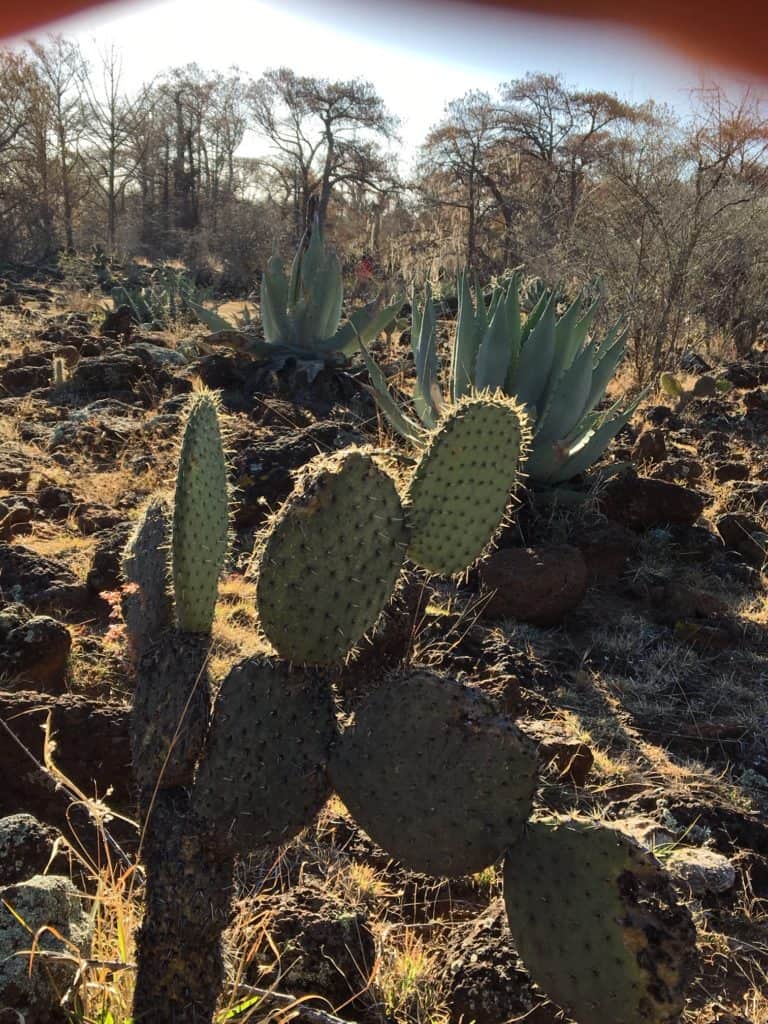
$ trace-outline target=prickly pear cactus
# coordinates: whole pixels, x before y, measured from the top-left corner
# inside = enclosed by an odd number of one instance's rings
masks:
[[[509,844],[518,839],[531,809],[537,778],[537,758],[533,745],[483,697],[452,680],[424,671],[394,678],[375,693],[357,710],[354,725],[345,731],[333,750],[330,765],[331,782],[350,812],[378,844],[411,869],[435,875],[456,876],[479,871],[495,861]]]
[[[135,653],[140,654],[153,640],[159,631],[167,627],[172,619],[173,608],[169,587],[168,556],[171,511],[167,501],[156,497],[149,501],[124,549],[122,560],[122,571],[128,586],[123,590],[122,611],[130,641]]]
[[[293,663],[326,664],[342,658],[374,624],[392,594],[403,564],[408,539],[401,505],[393,481],[365,454],[356,450],[312,460],[277,518],[263,548],[257,586],[257,602],[261,626],[277,653]]]
[[[528,431],[525,414],[514,400],[500,396],[482,397],[463,399],[442,422],[421,458],[407,491],[405,503],[411,538],[408,554],[413,561],[431,571],[447,575],[463,572],[483,553],[501,524],[509,503],[527,441]]]
[[[244,854],[261,847],[286,842],[311,822],[331,793],[325,768],[336,732],[334,705],[330,690],[316,670],[291,669],[277,659],[261,656],[238,663],[223,682],[216,701],[211,731],[193,792],[193,811],[230,840],[236,850]]]
[[[189,632],[209,632],[212,624],[218,588],[218,580],[227,550],[228,534],[228,506],[227,475],[220,430],[217,403],[212,392],[202,392],[193,396],[188,410],[181,449],[176,484],[172,537],[172,575],[178,625],[181,630]]]
[[[136,671],[137,681],[131,713],[132,761],[141,799],[150,798],[156,786],[169,787],[191,785],[196,764],[205,739],[210,711],[210,684],[207,672],[207,661],[210,639],[207,635],[184,633],[167,630],[139,658]]]
[[[507,851],[504,872],[504,892],[509,923],[519,951],[532,977],[548,997],[568,1011],[581,1024],[660,1024],[677,1020],[684,1004],[684,990],[695,963],[695,932],[688,909],[676,903],[670,880],[653,856],[617,830],[586,821],[564,820],[531,822],[522,838]]]

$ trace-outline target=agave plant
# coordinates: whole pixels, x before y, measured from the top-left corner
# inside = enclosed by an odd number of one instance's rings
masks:
[[[272,256],[262,277],[260,310],[264,340],[249,337],[249,348],[257,354],[271,355],[279,360],[291,357],[302,360],[319,361],[338,354],[350,355],[358,350],[360,337],[365,343],[373,340],[394,321],[403,304],[402,299],[382,308],[377,300],[351,313],[342,326],[343,281],[341,265],[337,257],[326,250],[317,218],[308,237],[304,235],[287,275],[281,258]],[[214,331],[233,331],[233,325],[208,309],[199,308],[197,312],[201,321]]]
[[[476,287],[474,300],[466,273],[459,275],[459,311],[446,394],[440,389],[434,312],[428,287],[421,307],[415,302],[411,342],[417,375],[411,403],[418,419],[406,415],[392,396],[381,371],[363,347],[377,400],[397,431],[421,448],[428,434],[436,425],[443,410],[469,393],[500,390],[525,405],[533,425],[533,442],[526,469],[534,485],[554,485],[567,481],[590,467],[631,417],[642,395],[623,408],[620,400],[606,410],[598,411],[608,384],[625,352],[626,333],[620,320],[602,337],[590,335],[599,302],[588,303],[579,295],[559,318],[557,314],[557,290],[544,289],[526,319],[521,311],[521,274],[517,270],[508,281],[493,288],[488,305],[482,291]]]
[[[133,317],[137,323],[167,325],[178,320],[188,321],[194,319],[195,309],[207,296],[205,292],[201,293],[183,270],[178,270],[172,267],[164,266],[153,270],[148,284],[132,286],[127,284],[113,287],[111,293],[114,310],[123,305],[129,306]]]

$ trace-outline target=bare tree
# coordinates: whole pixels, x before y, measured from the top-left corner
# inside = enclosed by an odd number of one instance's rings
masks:
[[[381,150],[381,142],[395,138],[396,119],[390,115],[371,84],[361,80],[338,82],[299,76],[285,67],[265,73],[250,92],[252,125],[269,143],[273,156],[269,162],[274,172],[282,181],[286,194],[290,194],[294,205],[296,233],[300,234],[311,204],[315,202],[321,225],[326,222],[329,202],[334,192],[356,184],[376,193],[389,191],[397,185],[391,164]]]
[[[50,120],[48,128],[52,136],[59,176],[59,186],[62,203],[65,242],[68,249],[74,249],[74,212],[79,196],[75,179],[81,160],[80,143],[85,127],[85,118],[80,89],[84,71],[84,62],[79,46],[59,35],[50,37],[47,46],[33,41],[29,45],[35,59],[41,84],[46,93]]]

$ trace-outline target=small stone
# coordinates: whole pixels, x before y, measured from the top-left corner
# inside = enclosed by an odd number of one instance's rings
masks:
[[[727,548],[738,552],[748,563],[759,567],[763,565],[768,555],[768,548],[764,539],[763,524],[755,518],[739,513],[729,513],[718,518],[716,522],[716,528]]]
[[[644,430],[639,436],[632,449],[631,453],[633,461],[640,463],[658,463],[663,461],[667,455],[664,430],[656,428]]]
[[[549,547],[521,549],[502,549],[492,553],[478,568],[479,576],[484,591],[496,591],[484,602],[482,615],[487,618],[510,618],[540,626],[555,626],[582,601],[587,586],[588,574],[586,562],[579,549],[569,544]]]
[[[609,519],[636,530],[645,530],[653,527],[679,523],[693,525],[704,509],[706,499],[700,492],[668,481],[638,476],[628,473],[608,481],[600,501],[601,509]]]
[[[665,860],[665,865],[670,873],[686,885],[694,896],[709,894],[717,895],[729,891],[735,885],[736,871],[728,858],[718,852],[703,848],[684,847],[673,850]]]
[[[543,768],[554,772],[558,782],[584,786],[594,762],[594,756],[590,747],[584,742],[571,734],[563,723],[553,720],[526,720],[519,723],[522,731],[536,744],[540,762]]]
[[[582,552],[591,579],[608,580],[618,578],[624,569],[628,560],[638,548],[639,540],[634,532],[616,523],[605,521],[592,526],[579,526],[568,540]]]
[[[652,852],[658,847],[666,846],[674,842],[675,837],[671,831],[652,818],[644,815],[636,815],[610,823],[624,834]]]
[[[0,653],[0,676],[5,677],[4,688],[13,690],[33,688],[45,692],[55,694],[65,692],[66,686],[67,664],[72,642],[69,629],[49,616],[33,616],[6,633]]]
[[[750,475],[749,467],[746,464],[738,462],[727,462],[719,465],[715,468],[714,475],[716,480],[722,483],[732,481],[743,481],[748,479]]]

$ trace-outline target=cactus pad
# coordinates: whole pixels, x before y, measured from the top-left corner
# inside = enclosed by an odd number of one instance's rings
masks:
[[[212,392],[203,392],[194,396],[189,407],[180,454],[175,494],[172,539],[172,563],[174,592],[178,625],[181,630],[193,632],[211,632],[218,588],[218,580],[223,564],[228,544],[228,507],[227,474],[218,417],[218,409]]]
[[[343,733],[332,754],[330,766],[331,781],[348,810],[377,843],[411,869],[435,875],[456,876],[479,871],[495,861],[509,844],[518,838],[530,812],[537,779],[537,764],[534,746],[483,697],[452,680],[427,672],[417,672],[379,688],[358,710],[354,724]]]
[[[122,560],[122,572],[129,586],[125,588],[122,600],[122,611],[131,645],[136,653],[142,653],[153,641],[159,632],[170,624],[172,615],[172,602],[169,592],[169,578],[167,560],[167,550],[170,538],[170,509],[166,501],[154,497],[147,505],[124,549]]]
[[[462,400],[436,430],[416,469],[406,494],[406,509],[411,538],[408,554],[413,561],[431,571],[447,575],[463,572],[483,553],[501,524],[515,483],[528,432],[526,416],[512,398],[482,396]]]
[[[507,853],[504,872],[505,901],[511,929],[521,956],[537,985],[582,1024],[659,1024],[676,1020],[684,1006],[684,989],[694,965],[695,931],[688,910],[676,903],[670,880],[653,856],[616,829],[584,821],[566,820],[560,822],[542,821],[528,825],[524,835]]]
[[[283,843],[310,824],[331,792],[325,768],[336,731],[334,705],[330,689],[315,670],[292,670],[276,659],[260,656],[242,661],[229,672],[218,693],[206,750],[202,757],[193,794],[193,808],[198,815],[230,838],[237,851],[245,854],[259,847]]]
[[[210,687],[206,665],[210,637],[167,630],[139,659],[137,666],[137,682],[131,714],[131,736],[134,773],[142,797],[149,796],[157,784],[162,788],[191,785],[195,766],[203,746],[210,709]]]
[[[276,520],[262,551],[256,595],[261,626],[277,652],[288,661],[313,664],[328,664],[343,657],[375,623],[392,594],[404,560],[407,538],[402,509],[393,481],[362,452],[348,451],[311,461]]]

